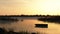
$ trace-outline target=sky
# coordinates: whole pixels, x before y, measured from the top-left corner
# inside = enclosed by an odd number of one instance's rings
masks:
[[[60,15],[60,0],[0,0],[0,15],[19,15],[23,14],[26,15],[37,15],[35,14],[42,15]]]

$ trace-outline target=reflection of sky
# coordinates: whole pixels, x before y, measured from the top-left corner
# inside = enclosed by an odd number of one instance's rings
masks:
[[[0,0],[0,12],[1,16],[3,14],[46,14],[44,15],[48,14],[52,15],[52,14],[56,15],[59,14],[60,16],[60,0]]]
[[[7,30],[10,29],[14,29],[12,30],[19,32],[20,31],[24,31],[33,32],[37,32],[35,31],[40,32],[41,32],[49,34],[60,34],[60,27],[59,29],[60,24],[49,23],[36,20],[37,19],[24,19],[24,21],[22,22],[20,21],[16,23],[15,21],[15,23],[7,24],[0,24],[0,27],[3,27],[7,29]],[[35,28],[35,24],[48,24],[48,28]],[[56,31],[57,31],[57,32],[56,33]]]

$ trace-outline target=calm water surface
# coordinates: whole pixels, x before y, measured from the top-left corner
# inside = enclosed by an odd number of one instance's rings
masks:
[[[15,31],[16,32],[24,31],[33,32],[39,32],[49,34],[60,34],[60,24],[51,23],[40,21],[39,21],[36,19],[25,19],[22,21],[21,22],[21,18],[18,22],[16,22],[12,23],[14,22],[7,24],[8,23],[4,24],[0,24],[0,27],[4,28],[3,27],[7,30],[9,31],[11,29]],[[48,24],[48,28],[35,28],[35,24]]]

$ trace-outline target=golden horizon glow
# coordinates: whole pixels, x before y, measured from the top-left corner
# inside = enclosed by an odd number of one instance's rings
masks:
[[[34,15],[36,14],[41,15],[39,14],[44,15],[60,15],[60,0],[0,0],[0,15],[19,15],[23,14],[28,15]]]

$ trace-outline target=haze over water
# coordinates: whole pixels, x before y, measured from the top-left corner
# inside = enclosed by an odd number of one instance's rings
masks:
[[[18,22],[14,22],[13,24],[13,22],[8,24],[9,23],[1,24],[0,23],[0,27],[4,28],[8,31],[11,29],[15,31],[16,32],[24,31],[33,32],[39,32],[49,34],[60,34],[60,24],[51,23],[40,21],[39,21],[36,19],[24,19],[22,22],[20,18]],[[35,24],[48,24],[48,28],[37,28],[36,29]]]

